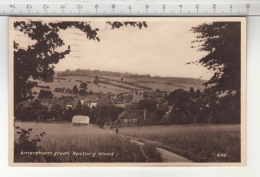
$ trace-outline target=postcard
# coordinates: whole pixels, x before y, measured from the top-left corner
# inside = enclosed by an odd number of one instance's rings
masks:
[[[182,167],[199,166],[245,166],[246,162],[246,19],[241,17],[201,17],[83,17],[11,17],[9,21],[9,52],[9,162],[10,166],[70,167],[77,166],[85,167],[96,166],[128,167],[138,166]]]

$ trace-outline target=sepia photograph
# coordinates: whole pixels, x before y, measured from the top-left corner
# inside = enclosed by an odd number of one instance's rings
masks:
[[[9,165],[14,166],[123,166],[185,166],[246,166],[246,18],[238,17],[205,17],[201,18],[193,17],[70,17],[63,18],[42,17],[12,17],[9,21]]]

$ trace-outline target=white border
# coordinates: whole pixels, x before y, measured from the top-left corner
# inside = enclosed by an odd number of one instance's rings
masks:
[[[1,95],[0,104],[1,111],[0,124],[0,140],[1,144],[0,149],[0,176],[8,177],[21,176],[38,176],[42,177],[51,176],[60,176],[64,177],[79,176],[104,176],[108,177],[125,176],[171,176],[181,176],[220,177],[218,176],[227,177],[256,177],[260,174],[260,170],[259,166],[260,162],[260,142],[259,140],[260,130],[259,126],[260,122],[260,109],[258,106],[260,95],[260,68],[259,70],[260,62],[260,35],[259,31],[260,27],[260,17],[248,17],[247,26],[247,40],[248,38],[247,47],[247,104],[247,167],[177,167],[171,167],[145,168],[141,167],[129,168],[100,168],[102,167],[95,168],[91,167],[77,168],[41,168],[37,167],[29,168],[8,167],[8,17],[0,17],[0,76],[1,84],[0,91]]]

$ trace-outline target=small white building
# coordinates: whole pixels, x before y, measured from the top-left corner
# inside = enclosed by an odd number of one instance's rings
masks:
[[[97,106],[97,103],[92,102],[90,103],[86,103],[87,106],[92,109],[92,108]]]
[[[73,115],[72,122],[73,126],[85,126],[89,124],[90,118],[87,116],[79,115],[75,115],[74,117]]]

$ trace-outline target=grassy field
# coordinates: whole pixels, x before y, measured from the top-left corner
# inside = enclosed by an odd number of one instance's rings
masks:
[[[159,89],[163,91],[171,92],[177,89],[181,89],[188,90],[192,87],[196,90],[197,89],[203,89],[202,83],[205,82],[204,80],[184,78],[176,78],[172,77],[164,78],[163,77],[159,78],[153,78],[155,77],[147,78],[148,77],[140,78],[124,78],[124,81],[129,83],[121,83],[121,76],[100,76],[100,80],[109,82],[115,85],[111,85],[100,83],[97,85],[93,83],[94,79],[94,76],[67,76],[59,77],[55,75],[53,82],[48,82],[46,83],[42,81],[38,81],[38,86],[49,86],[51,91],[56,97],[67,96],[72,95],[66,93],[54,92],[55,88],[63,88],[63,87],[72,89],[75,84],[79,88],[80,84],[79,80],[83,82],[87,82],[88,86],[87,87],[87,91],[91,90],[96,93],[100,92],[107,93],[120,94],[130,92],[131,90],[136,88],[135,84],[139,86],[142,86],[154,89]],[[34,87],[33,90],[39,93],[42,88]],[[119,87],[121,86],[126,87],[126,88]]]
[[[202,84],[207,81],[203,80],[190,78],[183,78],[167,77],[163,77],[157,78],[153,77],[147,78],[149,77],[144,77],[142,78],[124,78],[124,81],[129,82],[135,83],[138,85],[148,87],[154,89],[159,89],[163,91],[172,92],[173,90],[180,89],[189,90],[191,86],[192,87],[196,90],[197,89],[203,89],[204,87]],[[112,79],[118,81],[122,80],[121,79],[121,77],[113,76],[101,76],[104,78]],[[166,83],[171,83],[171,85],[169,84]]]
[[[164,126],[130,127],[120,128],[120,133],[133,137],[140,140],[144,142],[151,143],[158,147],[161,147],[170,151],[191,159],[192,160],[198,162],[240,162],[240,125],[179,125],[171,126]]]
[[[146,160],[143,154],[140,149],[136,144],[132,143],[127,139],[114,134],[109,133],[107,130],[101,129],[94,125],[76,127],[71,124],[67,123],[62,124],[46,123],[15,123],[15,125],[25,129],[33,128],[32,138],[43,131],[47,133],[41,140],[38,150],[42,152],[50,152],[53,154],[49,155],[34,156],[28,155],[20,155],[19,158],[15,159],[15,162],[145,162]],[[15,134],[15,139],[18,139],[18,134]],[[82,152],[87,153],[83,157]],[[69,152],[69,155],[65,154]]]
[[[154,151],[154,147],[160,147],[175,153],[191,159],[195,162],[240,162],[240,125],[184,125],[133,127],[128,127],[120,128],[120,134],[126,135],[143,142],[148,146],[144,146],[143,153],[139,146],[132,142],[127,138],[107,132],[108,130],[101,129],[94,125],[80,127],[76,127],[68,123],[28,123],[16,122],[15,125],[25,129],[33,128],[32,138],[44,131],[47,133],[41,140],[38,151],[45,152],[52,152],[52,156],[40,156],[20,155],[14,162],[147,162],[147,155],[149,162],[159,162],[158,153]],[[82,152],[89,153],[86,155],[81,155]],[[19,136],[15,134],[15,141]],[[64,153],[69,153],[69,155],[64,155]]]
[[[129,89],[125,89],[118,87],[113,86],[101,83],[97,85],[93,83],[94,77],[76,76],[66,76],[64,77],[58,77],[60,78],[64,78],[64,80],[58,79],[55,77],[53,82],[47,82],[47,83],[40,81],[42,82],[37,85],[46,86],[50,86],[50,89],[52,92],[56,97],[60,97],[64,95],[67,96],[72,95],[70,94],[55,92],[54,93],[55,88],[63,88],[63,87],[72,89],[75,84],[79,89],[80,83],[81,82],[77,82],[77,80],[81,80],[83,82],[87,82],[87,91],[89,91],[91,90],[96,93],[99,92],[108,93],[108,92],[116,94],[128,92],[130,91]],[[34,86],[33,91],[39,92],[42,89],[40,88],[35,87]]]

